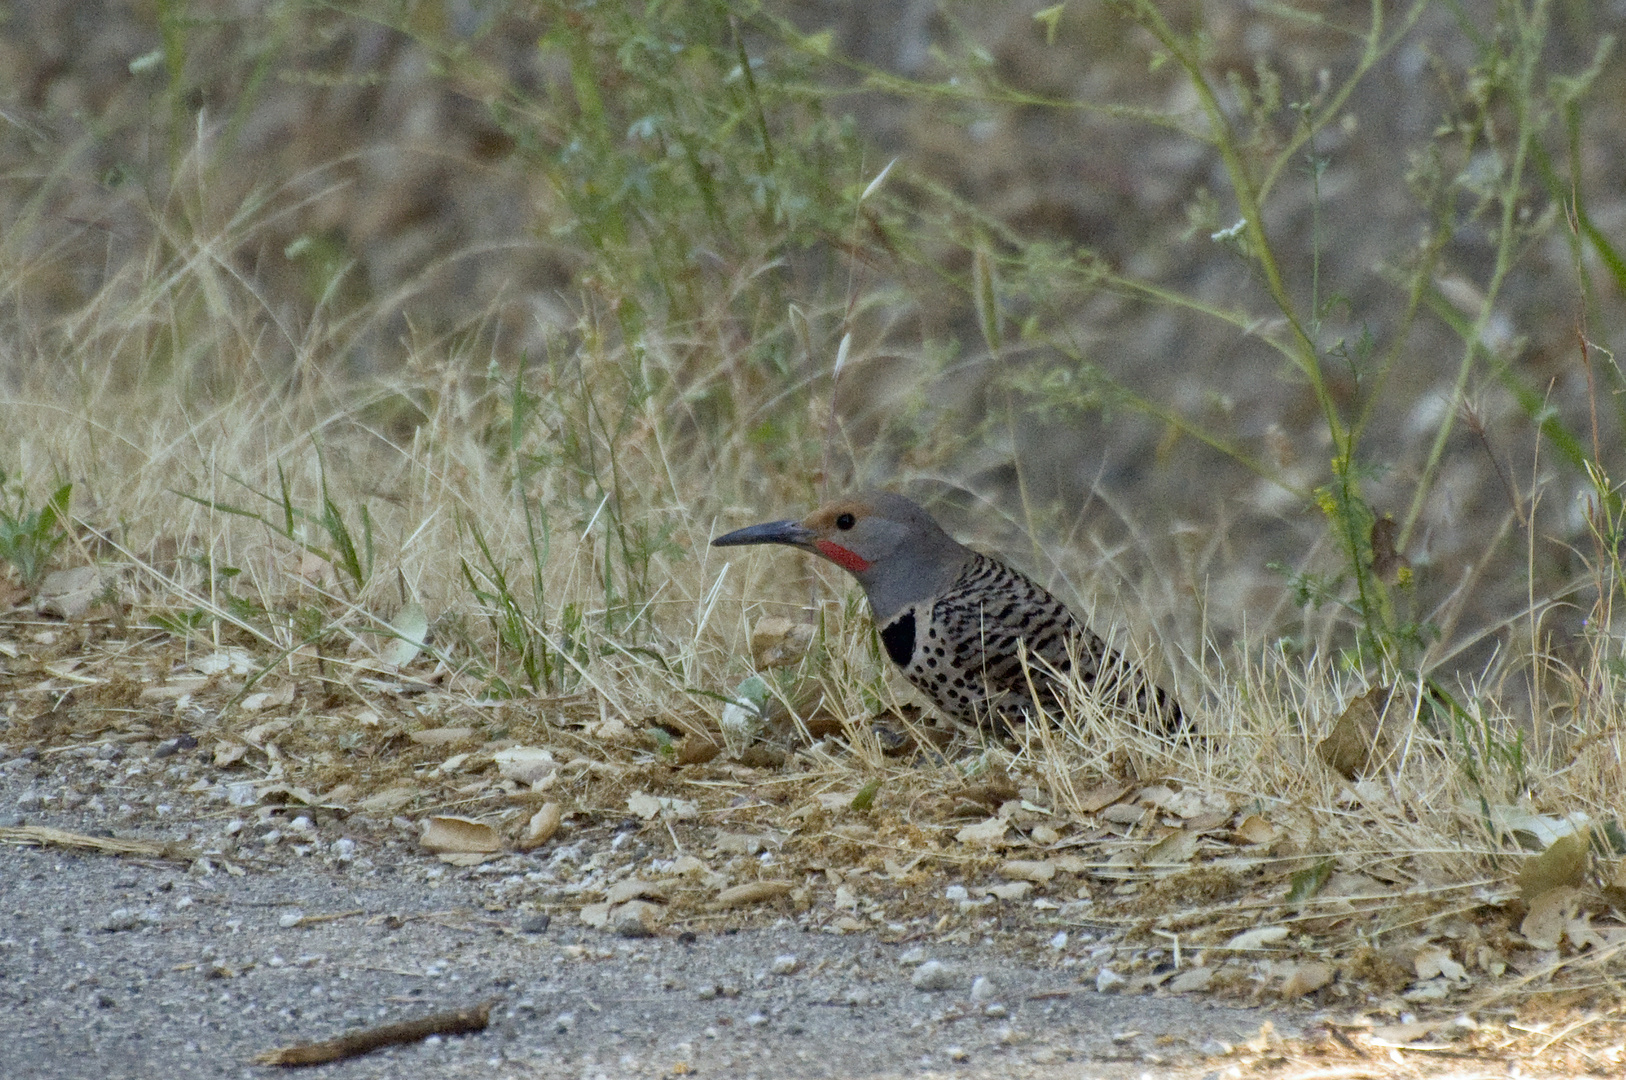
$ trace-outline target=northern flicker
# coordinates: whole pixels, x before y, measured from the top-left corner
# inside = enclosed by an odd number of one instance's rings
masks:
[[[819,555],[851,573],[864,588],[886,652],[903,674],[951,720],[1001,733],[1008,724],[1036,715],[1034,692],[1042,709],[1057,716],[1060,690],[1048,668],[1070,676],[1076,665],[1078,681],[1172,733],[1186,723],[1179,704],[1080,622],[1063,603],[1022,573],[956,542],[920,506],[894,493],[870,492],[822,507],[801,521],[775,521],[744,528],[712,540],[714,546],[785,544]],[[1017,646],[1022,641],[1029,659],[1025,672]]]

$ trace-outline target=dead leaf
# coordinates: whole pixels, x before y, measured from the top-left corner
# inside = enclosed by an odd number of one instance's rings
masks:
[[[407,805],[422,793],[421,789],[416,787],[393,787],[376,793],[362,800],[357,805],[358,810],[365,813],[382,814],[391,813]]]
[[[711,761],[721,753],[723,746],[700,734],[691,734],[682,741],[677,753],[677,764],[682,765],[702,764]]]
[[[610,927],[619,936],[631,938],[647,937],[654,934],[663,915],[663,909],[655,904],[636,899],[612,908],[609,919]]]
[[[413,661],[426,642],[429,626],[427,616],[421,604],[412,600],[403,607],[391,624],[396,636],[390,638],[380,651],[380,661],[396,668],[405,667]]]
[[[1173,993],[1185,993],[1206,991],[1215,973],[1215,969],[1207,966],[1191,967],[1180,972],[1169,982],[1167,988]]]
[[[1146,850],[1141,859],[1142,864],[1148,866],[1160,866],[1179,865],[1189,862],[1197,852],[1202,841],[1199,834],[1185,830],[1178,830],[1170,833]]]
[[[674,820],[681,821],[692,820],[698,815],[698,804],[693,801],[675,798],[652,796],[645,792],[637,792],[627,798],[627,804],[630,811],[644,820],[651,820],[658,815]]]
[[[1103,819],[1114,824],[1133,825],[1139,824],[1152,815],[1154,811],[1148,808],[1131,803],[1123,802],[1108,806],[1100,813]]]
[[[262,749],[269,739],[288,730],[292,727],[292,721],[280,718],[260,723],[244,731],[241,737],[252,746]]]
[[[759,854],[764,848],[764,840],[759,836],[749,834],[719,833],[713,844],[714,849],[721,854],[752,856]]]
[[[1235,831],[1236,838],[1249,845],[1256,845],[1269,843],[1275,840],[1279,834],[1279,830],[1257,814],[1250,815],[1241,822]]]
[[[104,590],[100,570],[94,565],[54,571],[46,574],[40,585],[35,604],[37,613],[68,619],[76,619],[84,615],[91,605]]]
[[[436,856],[441,861],[455,866],[466,867],[472,867],[497,857],[499,853],[457,852],[441,852]]]
[[[597,724],[590,725],[587,730],[587,734],[602,741],[609,742],[622,742],[635,741],[637,737],[632,728],[619,718],[615,717],[610,717]]]
[[[977,824],[965,826],[956,833],[956,839],[959,843],[971,846],[984,846],[991,847],[1001,844],[1009,828],[1009,823],[1002,818],[994,817]]]
[[[530,819],[524,834],[517,845],[520,850],[531,850],[547,842],[557,831],[562,820],[562,808],[558,802],[547,802],[535,812]]]
[[[1378,686],[1348,704],[1328,735],[1316,747],[1317,756],[1346,779],[1356,780],[1386,757],[1389,749],[1389,741],[1384,729],[1384,710],[1390,705],[1393,688],[1389,686]]]
[[[1078,800],[1078,809],[1085,813],[1095,813],[1117,802],[1129,789],[1129,785],[1112,781],[1108,781],[1081,795]]]
[[[1589,829],[1584,827],[1579,831],[1557,838],[1544,852],[1526,859],[1520,871],[1519,882],[1521,896],[1528,904],[1538,896],[1561,887],[1582,885],[1586,869]]]
[[[1281,926],[1268,926],[1245,931],[1236,935],[1227,942],[1225,948],[1235,950],[1255,950],[1267,945],[1282,941],[1288,936],[1288,928]]]
[[[1169,809],[1178,797],[1176,792],[1164,785],[1149,785],[1138,791],[1134,801],[1163,810]]]
[[[199,657],[192,665],[193,669],[206,676],[229,674],[237,676],[246,676],[255,670],[256,666],[254,659],[244,649],[235,647],[216,651]]]
[[[261,784],[257,790],[259,802],[269,804],[280,804],[297,803],[307,806],[338,810],[343,808],[333,804],[330,800],[318,795],[304,787],[282,783]]]
[[[438,853],[467,854],[487,854],[501,850],[501,837],[492,826],[467,818],[448,816],[434,816],[427,819],[419,842],[425,849]]]
[[[1566,928],[1574,916],[1581,894],[1580,889],[1570,886],[1559,886],[1546,891],[1529,902],[1529,910],[1520,925],[1519,933],[1535,948],[1546,950],[1556,949],[1564,936]]]
[[[241,761],[247,754],[249,747],[241,743],[222,741],[216,744],[213,757],[213,765],[218,768],[226,768]]]
[[[1329,964],[1317,961],[1295,964],[1279,990],[1281,997],[1288,999],[1302,997],[1319,989],[1331,982],[1335,974],[1335,969]]]
[[[1028,860],[1007,860],[1000,865],[998,872],[1007,879],[1031,882],[1037,884],[1046,884],[1054,878],[1057,867],[1048,861]]]
[[[651,820],[661,812],[661,803],[659,799],[644,792],[638,792],[628,797],[627,804],[629,811],[643,820]]]
[[[766,670],[793,665],[802,659],[813,639],[814,627],[806,623],[799,623],[780,616],[770,616],[760,619],[752,629],[750,648],[757,670]]]
[[[1403,1046],[1428,1037],[1438,1027],[1438,1022],[1413,1022],[1376,1027],[1371,1030],[1372,1041],[1378,1046]]]
[[[1020,798],[1020,791],[1005,775],[997,775],[981,783],[966,786],[950,793],[952,798],[957,801],[968,801],[995,809],[1009,801]]]
[[[770,901],[789,894],[795,888],[789,881],[752,881],[719,892],[712,905],[715,909],[724,909]]]
[[[1428,945],[1419,950],[1413,960],[1413,966],[1419,980],[1427,980],[1442,976],[1454,982],[1466,978],[1466,970],[1462,964],[1453,959],[1449,949],[1436,945]]]
[[[639,899],[666,901],[669,897],[669,888],[661,883],[649,882],[636,879],[624,879],[611,886],[606,895],[606,901],[613,905],[622,904],[632,900]]]
[[[438,727],[408,733],[408,738],[417,745],[432,746],[448,746],[472,740],[477,734],[476,729],[469,727]]]
[[[517,746],[499,750],[494,756],[499,774],[502,778],[534,786],[552,775],[557,767],[554,757],[547,749],[530,746]]]
[[[244,698],[238,705],[243,712],[257,712],[268,708],[286,706],[293,703],[297,694],[297,684],[289,682],[273,690],[253,693]]]

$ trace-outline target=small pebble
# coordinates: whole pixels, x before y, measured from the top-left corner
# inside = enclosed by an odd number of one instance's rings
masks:
[[[903,952],[898,958],[898,963],[905,965],[917,965],[927,960],[927,953],[923,947],[915,946]]]
[[[181,751],[195,749],[198,745],[197,739],[189,734],[184,734],[159,744],[152,755],[159,759],[167,758]]]
[[[554,1023],[556,1031],[561,1034],[569,1032],[574,1026],[576,1022],[576,1015],[572,1012],[562,1012],[555,1019]]]
[[[997,991],[992,982],[984,976],[977,976],[973,981],[971,989],[971,1000],[981,1002],[990,1000],[996,995]]]
[[[1052,949],[1059,951],[1065,949],[1069,941],[1069,934],[1065,931],[1060,931],[1050,940],[1049,944]]]
[[[532,934],[540,934],[546,932],[551,922],[551,916],[545,913],[526,916],[519,924],[519,928],[523,933]]]
[[[953,987],[955,980],[954,972],[948,966],[937,960],[930,960],[918,966],[911,979],[912,985],[917,989],[929,992],[943,991]]]
[[[1096,981],[1096,988],[1098,992],[1105,993],[1113,991],[1129,982],[1126,977],[1116,972],[1112,968],[1103,966],[1098,973]]]
[[[290,928],[297,927],[304,920],[304,913],[299,909],[291,909],[280,916],[278,922],[281,928]]]
[[[991,1019],[1004,1019],[1008,1017],[1009,1013],[1008,1009],[1003,1003],[995,1002],[988,1005],[984,1010],[984,1015]]]
[[[745,1022],[749,1026],[754,1028],[763,1026],[767,1024],[768,1020],[766,1016],[760,1012],[754,1012],[747,1017]]]
[[[778,975],[791,975],[800,967],[797,956],[793,954],[782,954],[775,957],[771,966],[772,973]]]

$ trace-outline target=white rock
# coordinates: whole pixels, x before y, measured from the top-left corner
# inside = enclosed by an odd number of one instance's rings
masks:
[[[946,964],[936,960],[930,960],[918,966],[911,979],[912,985],[917,989],[929,992],[943,991],[951,988],[955,981],[955,974]]]
[[[1105,993],[1114,991],[1129,982],[1126,977],[1116,972],[1112,968],[1103,966],[1098,973],[1096,981],[1096,988],[1098,992]]]

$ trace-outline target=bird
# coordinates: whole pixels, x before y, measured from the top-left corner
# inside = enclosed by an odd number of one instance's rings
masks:
[[[1062,683],[1075,675],[1082,686],[1171,735],[1187,722],[1180,703],[1078,620],[1065,604],[1020,571],[955,541],[925,509],[905,497],[885,491],[869,491],[822,506],[803,519],[771,521],[730,532],[710,541],[716,547],[770,544],[788,545],[828,560],[852,575],[864,589],[882,645],[891,661],[953,724],[1005,736],[1014,724],[1046,714],[1057,716],[1066,693]]]

